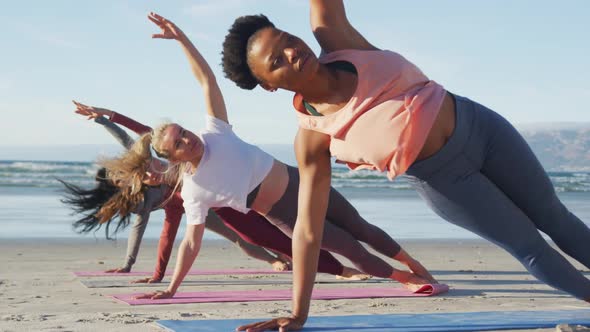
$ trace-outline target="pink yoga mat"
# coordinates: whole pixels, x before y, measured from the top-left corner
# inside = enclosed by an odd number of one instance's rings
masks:
[[[131,305],[177,304],[190,303],[233,302],[268,301],[290,300],[292,297],[292,290],[253,290],[251,291],[227,291],[193,292],[177,293],[172,299],[159,299],[155,300],[147,299],[134,299],[134,297],[144,293],[125,294],[111,295],[116,299]],[[422,286],[419,290],[414,292],[401,288],[349,288],[327,289],[315,289],[312,295],[312,299],[324,300],[343,299],[374,298],[409,297],[418,297],[431,296],[447,292],[449,288],[444,284],[430,284]]]
[[[187,275],[243,275],[250,274],[254,275],[261,274],[290,274],[292,271],[288,271],[280,272],[271,270],[251,269],[224,269],[220,270],[193,270],[189,271]],[[107,276],[111,277],[116,276],[151,276],[154,272],[140,271],[136,271],[125,273],[109,273],[101,271],[77,271],[73,274],[79,277],[100,277]],[[174,270],[166,272],[166,275],[172,275],[173,271]]]

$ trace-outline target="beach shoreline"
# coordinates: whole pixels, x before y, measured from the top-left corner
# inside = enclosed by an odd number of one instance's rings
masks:
[[[114,242],[103,239],[83,238],[33,238],[2,238],[0,242],[0,262],[3,267],[0,277],[0,331],[137,331],[138,327],[145,331],[164,331],[153,322],[162,319],[219,319],[262,318],[288,314],[290,303],[286,301],[129,306],[106,296],[110,294],[154,291],[166,288],[161,284],[153,287],[99,288],[86,288],[72,272],[77,271],[100,271],[120,266],[126,249],[126,240]],[[567,310],[590,309],[587,304],[538,282],[514,259],[502,250],[482,240],[421,239],[417,240],[400,240],[402,246],[429,268],[440,282],[448,283],[452,289],[449,293],[427,298],[402,298],[318,301],[312,302],[311,315],[317,316],[493,311],[546,310]],[[269,268],[265,263],[248,258],[229,242],[218,240],[206,240],[194,268],[201,269]],[[155,263],[157,240],[145,239],[134,271],[152,271]],[[256,285],[228,286],[181,286],[180,291],[210,290],[257,289]],[[289,285],[271,285],[263,287],[270,289],[289,289]],[[223,280],[229,276],[208,276],[213,280]],[[174,256],[168,270],[172,272]],[[233,275],[233,279],[248,278]],[[321,278],[332,278],[323,274]],[[535,331],[554,331],[553,329]]]

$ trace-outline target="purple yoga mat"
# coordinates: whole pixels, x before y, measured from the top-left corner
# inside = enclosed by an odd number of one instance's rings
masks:
[[[233,302],[268,301],[290,300],[292,297],[292,290],[250,290],[248,291],[221,291],[199,292],[191,292],[177,293],[173,298],[152,300],[153,299],[135,299],[134,297],[145,293],[124,294],[112,295],[112,297],[116,299],[131,305],[177,304],[190,303]],[[401,288],[349,288],[327,289],[315,289],[312,295],[312,299],[322,300],[345,299],[372,298],[411,297],[418,297],[431,296],[447,292],[449,288],[444,284],[430,284],[422,286],[419,290],[414,292]]]
[[[189,271],[187,275],[243,275],[250,274],[254,275],[261,274],[290,274],[292,271],[282,271],[284,272],[270,270],[252,269],[224,269],[220,270],[193,270]],[[140,271],[136,271],[125,273],[109,273],[101,271],[77,271],[73,274],[79,277],[100,277],[107,276],[111,277],[116,276],[151,276],[154,272]],[[166,275],[171,276],[174,270],[166,272]]]

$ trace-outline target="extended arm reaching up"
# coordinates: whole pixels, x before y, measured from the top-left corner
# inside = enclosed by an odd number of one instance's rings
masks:
[[[206,61],[182,30],[177,27],[174,23],[153,12],[149,14],[148,18],[162,29],[162,33],[152,35],[152,38],[169,39],[177,40],[181,45],[183,50],[189,61],[192,71],[194,75],[201,85],[204,93],[207,113],[212,116],[228,123],[227,113],[223,97],[220,89],[216,81],[215,75]]]
[[[140,135],[151,131],[151,127],[147,126],[132,119],[124,115],[108,109],[87,105],[74,101],[73,102],[76,106],[75,113],[88,117],[88,119],[95,119],[96,122],[105,125],[105,121],[99,119],[106,116],[110,122],[119,124],[131,130]],[[127,149],[134,143],[132,140],[130,145],[123,144]],[[111,133],[120,141],[121,141],[112,131]]]
[[[320,45],[323,52],[328,53],[343,49],[376,50],[378,49],[367,41],[351,24],[347,18],[344,5],[342,0],[310,0],[310,21],[313,34]]]

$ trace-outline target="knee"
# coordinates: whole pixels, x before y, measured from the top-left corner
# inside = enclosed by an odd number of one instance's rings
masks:
[[[524,264],[528,266],[533,266],[540,259],[550,250],[552,250],[548,243],[539,235],[539,238],[528,241],[523,241],[516,245],[507,249],[512,254]]]
[[[568,231],[567,221],[571,219],[571,214],[568,209],[564,206],[556,195],[550,199],[546,199],[544,203],[537,206],[531,216],[529,216],[531,219],[540,230],[548,234],[558,232]]]
[[[371,238],[372,237],[377,236],[381,236],[386,233],[383,230],[377,226],[374,225],[367,222],[363,219],[361,219],[363,223],[361,228],[356,237],[359,240],[366,243],[370,242]]]

